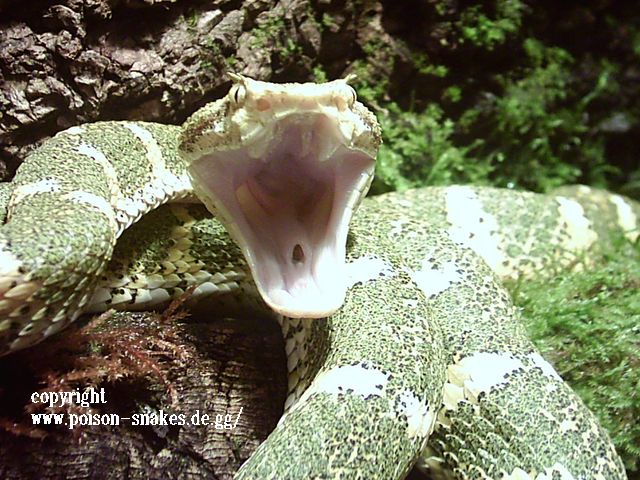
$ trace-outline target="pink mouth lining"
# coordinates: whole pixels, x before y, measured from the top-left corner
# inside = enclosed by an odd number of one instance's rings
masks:
[[[290,317],[317,318],[332,314],[342,305],[346,291],[344,268],[346,236],[353,209],[372,172],[374,160],[367,154],[344,146],[341,133],[329,118],[321,114],[308,114],[304,116],[291,115],[280,121],[273,131],[273,136],[261,158],[252,158],[247,147],[214,153],[203,157],[191,165],[190,173],[199,184],[198,193],[222,215],[231,234],[241,247],[252,271],[257,286],[266,303],[277,312]]]

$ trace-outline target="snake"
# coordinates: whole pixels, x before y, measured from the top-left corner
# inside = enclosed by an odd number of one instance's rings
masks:
[[[108,121],[74,126],[54,136],[28,155],[12,181],[0,185],[0,354],[31,347],[63,330],[85,312],[157,308],[188,291],[194,300],[221,298],[267,310],[280,322],[286,348],[289,392],[279,424],[235,475],[239,479],[402,479],[416,463],[437,478],[478,479],[625,479],[625,469],[610,439],[591,412],[532,345],[503,280],[530,278],[563,269],[588,268],[601,248],[619,233],[636,242],[639,235],[640,204],[623,196],[585,186],[567,187],[546,195],[487,187],[465,186],[429,187],[365,198],[372,178],[382,133],[374,114],[358,100],[350,77],[325,83],[269,83],[230,73],[232,85],[226,96],[202,107],[180,126],[133,121]]]

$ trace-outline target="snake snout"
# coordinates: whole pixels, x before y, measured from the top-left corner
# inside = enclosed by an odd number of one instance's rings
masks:
[[[374,158],[368,153],[353,146],[351,136],[344,133],[340,121],[320,111],[315,113],[293,114],[275,120],[262,130],[252,131],[251,138],[236,148],[210,152],[191,161],[189,169],[196,191],[210,210],[215,211],[242,249],[258,289],[266,303],[277,312],[287,316],[301,318],[317,318],[333,313],[340,307],[346,293],[346,284],[340,276],[345,263],[346,235],[352,214],[368,187],[374,166]]]

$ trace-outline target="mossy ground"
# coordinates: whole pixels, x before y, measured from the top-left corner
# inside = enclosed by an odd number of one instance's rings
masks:
[[[640,199],[640,153],[637,140],[640,130],[640,90],[636,65],[640,59],[640,10],[628,2],[573,2],[565,4],[511,0],[412,3],[411,22],[419,27],[400,29],[386,43],[381,35],[373,35],[360,46],[366,60],[355,60],[347,71],[358,74],[355,86],[362,101],[375,110],[382,126],[384,143],[379,154],[373,193],[430,185],[469,183],[545,192],[562,184],[582,183],[607,188]],[[563,274],[550,280],[513,285],[516,303],[522,308],[534,341],[598,416],[610,433],[632,477],[640,468],[640,247],[621,240],[616,250],[608,251],[599,265],[585,273]],[[405,23],[407,12],[383,0],[386,20],[391,26]],[[329,76],[319,64],[313,71],[318,81]]]
[[[640,245],[633,246],[622,237],[596,266],[579,273],[562,273],[550,279],[522,282],[511,286],[515,303],[520,307],[531,337],[546,358],[552,362],[563,378],[569,382],[610,433],[629,472],[637,472],[640,467],[640,390]]]

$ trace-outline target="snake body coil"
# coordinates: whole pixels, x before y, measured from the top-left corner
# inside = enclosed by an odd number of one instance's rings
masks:
[[[628,225],[640,214],[639,204],[583,186],[562,191],[569,196],[547,196],[489,188],[444,187],[384,195],[365,200],[352,223],[353,241],[348,251],[353,281],[344,309],[325,322],[285,321],[283,325],[290,362],[290,408],[277,428],[240,471],[239,478],[403,478],[416,455],[420,453],[422,465],[447,478],[570,479],[625,479],[624,468],[608,437],[589,410],[528,341],[517,310],[490,264],[505,277],[540,274],[539,270],[582,265],[584,250],[567,248],[574,243],[594,249],[596,240],[607,242],[613,224]],[[596,221],[588,221],[585,212],[600,213]],[[630,239],[637,239],[637,226],[627,231]]]
[[[281,423],[241,469],[237,478],[402,478],[420,456],[422,465],[451,478],[566,479],[571,478],[624,479],[624,469],[609,439],[591,413],[531,345],[500,279],[586,265],[616,227],[636,241],[640,205],[622,197],[580,186],[548,196],[486,188],[450,187],[423,189],[364,200],[352,221],[346,268],[338,271],[348,289],[341,310],[325,319],[281,318],[289,369],[289,396]],[[313,208],[293,203],[295,224],[273,212],[283,201],[271,167],[242,176],[254,167],[244,167],[226,197],[209,197],[201,183],[208,182],[206,169],[189,172],[208,207],[222,213],[226,226],[234,209],[244,214],[244,220],[231,220],[231,235],[200,206],[160,205],[192,195],[192,185],[178,147],[197,159],[219,156],[207,152],[211,144],[244,165],[244,142],[253,135],[247,156],[287,156],[294,150],[336,159],[336,170],[352,159],[361,169],[340,171],[353,179],[341,205],[350,213],[370,180],[367,157],[380,144],[376,124],[341,82],[325,89],[313,85],[281,87],[238,77],[230,95],[195,114],[183,129],[139,122],[106,122],[71,128],[45,143],[26,160],[12,183],[0,187],[0,218],[7,218],[0,230],[0,348],[3,353],[32,345],[61,330],[83,312],[117,308],[145,308],[162,303],[196,285],[196,297],[223,292],[254,293],[250,278],[263,253],[248,237],[266,228],[255,213],[271,215],[275,224],[289,226],[300,235],[293,243],[283,233],[268,247],[291,265],[272,268],[256,281],[266,303],[287,312],[289,294],[327,291],[334,300],[345,293],[331,290],[321,273],[309,281],[299,272],[319,270],[314,258],[333,258],[333,244],[315,226],[320,218],[346,236],[346,229],[328,198],[341,198],[340,174],[314,169],[313,181],[301,187]],[[250,115],[281,104],[287,119],[265,135],[254,127],[238,134],[230,125],[253,125]],[[305,130],[309,125],[345,140],[326,145]],[[314,103],[313,122],[296,110]],[[236,105],[253,97],[256,103],[246,112]],[[291,302],[291,310],[299,314],[300,303]],[[321,180],[337,181],[328,188]],[[289,87],[297,103],[286,96]],[[313,221],[303,220],[308,210]]]

